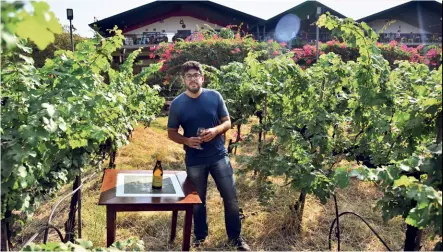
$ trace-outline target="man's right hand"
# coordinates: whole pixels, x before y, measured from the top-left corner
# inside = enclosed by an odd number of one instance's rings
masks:
[[[187,138],[185,144],[186,145],[192,148],[197,148],[195,149],[199,148],[199,147],[202,142],[201,137],[189,137],[191,138]]]

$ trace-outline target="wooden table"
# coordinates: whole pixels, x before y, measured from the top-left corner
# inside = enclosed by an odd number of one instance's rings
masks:
[[[189,251],[190,245],[192,221],[193,205],[202,203],[193,185],[187,177],[186,171],[164,171],[164,174],[175,174],[186,197],[148,197],[144,196],[130,197],[116,197],[117,173],[126,173],[145,174],[152,173],[152,171],[142,170],[126,170],[106,169],[104,177],[99,201],[98,205],[106,205],[107,231],[107,246],[110,246],[115,241],[116,229],[116,216],[117,212],[139,211],[172,211],[171,235],[170,239],[171,243],[176,237],[176,228],[178,211],[185,211],[185,219],[183,235],[183,242],[182,247],[183,251]]]

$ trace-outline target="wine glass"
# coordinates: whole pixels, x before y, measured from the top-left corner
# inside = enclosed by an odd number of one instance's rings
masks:
[[[206,129],[202,127],[199,127],[197,130],[197,136],[200,137],[203,135]],[[197,148],[197,149],[202,150],[204,149],[202,148],[200,144]]]

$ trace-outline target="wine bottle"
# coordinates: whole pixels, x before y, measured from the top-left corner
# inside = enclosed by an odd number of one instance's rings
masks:
[[[153,170],[152,188],[155,189],[160,189],[162,188],[163,176],[163,169],[161,163],[161,159],[160,155],[157,155],[157,161],[155,166]]]

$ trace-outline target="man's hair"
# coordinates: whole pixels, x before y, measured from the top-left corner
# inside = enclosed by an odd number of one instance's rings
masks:
[[[200,72],[200,74],[203,74],[202,66],[199,62],[195,61],[188,61],[184,63],[181,68],[182,74],[183,75],[187,72],[192,69],[196,70]]]

